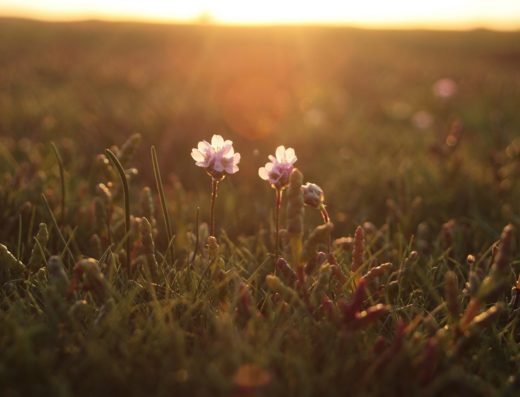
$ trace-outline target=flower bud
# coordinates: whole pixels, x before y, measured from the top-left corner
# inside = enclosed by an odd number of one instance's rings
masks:
[[[313,183],[308,182],[301,187],[303,194],[304,204],[314,208],[319,209],[322,204],[323,204],[324,200],[324,194],[322,189],[317,185]]]

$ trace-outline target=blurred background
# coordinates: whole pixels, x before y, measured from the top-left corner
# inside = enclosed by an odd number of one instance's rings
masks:
[[[294,147],[305,179],[323,186],[337,235],[349,232],[355,225],[368,220],[379,226],[393,218],[411,235],[421,221],[437,227],[453,217],[478,224],[491,235],[507,221],[518,218],[520,156],[520,1],[418,1],[301,2],[296,6],[270,0],[255,4],[220,1],[163,2],[4,0],[0,3],[0,132],[3,156],[32,161],[31,152],[50,153],[49,142],[54,140],[65,157],[65,167],[71,176],[89,169],[96,154],[115,144],[120,146],[131,134],[140,133],[144,139],[132,166],[140,171],[133,186],[153,185],[149,148],[156,145],[175,218],[192,220],[196,205],[200,205],[203,218],[207,217],[209,178],[192,162],[190,149],[216,132],[235,142],[235,150],[243,154],[239,172],[223,182],[219,200],[220,224],[233,234],[250,234],[271,217],[273,192],[256,174],[279,144]]]

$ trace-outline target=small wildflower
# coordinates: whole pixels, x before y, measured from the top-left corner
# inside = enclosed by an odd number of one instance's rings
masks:
[[[280,233],[279,229],[280,211],[282,200],[282,192],[289,184],[290,176],[294,169],[294,164],[297,160],[294,149],[292,148],[286,148],[282,145],[277,147],[275,154],[275,156],[269,155],[268,157],[270,161],[263,167],[259,168],[258,173],[261,179],[268,181],[275,190],[275,234],[275,256],[279,258],[279,249]]]
[[[420,110],[413,115],[411,121],[414,127],[420,130],[425,130],[432,126],[434,120],[432,114],[424,110]]]
[[[435,82],[432,89],[435,96],[443,99],[447,99],[455,95],[457,91],[458,87],[456,82],[449,78],[442,78]]]
[[[210,225],[210,235],[214,237],[215,231],[215,205],[218,187],[218,183],[228,174],[234,174],[239,170],[238,165],[240,161],[240,154],[234,152],[233,143],[231,140],[225,140],[219,135],[213,135],[210,143],[204,140],[199,143],[197,148],[193,148],[191,154],[197,166],[205,168],[207,173],[212,177],[211,192]]]
[[[313,183],[308,182],[304,185],[302,185],[301,189],[303,193],[304,204],[313,208],[320,210],[323,220],[325,224],[330,222],[330,217],[326,208],[324,200],[324,195],[323,191],[320,186]]]
[[[317,185],[313,183],[308,182],[302,186],[304,202],[307,205],[314,208],[319,209],[322,204],[323,204],[324,200],[324,194],[322,189]]]
[[[233,143],[231,140],[224,140],[222,136],[218,135],[213,135],[210,143],[204,140],[198,143],[198,147],[192,149],[191,156],[195,161],[197,166],[205,168],[209,175],[215,179],[220,180],[224,178],[226,173],[229,174],[234,174],[239,170],[238,165],[240,161],[240,154],[234,152]]]
[[[289,178],[294,167],[294,163],[298,161],[293,148],[286,148],[283,145],[276,148],[275,156],[269,155],[268,157],[270,161],[264,167],[260,167],[258,171],[260,178],[267,181],[276,189],[283,189],[289,185]]]

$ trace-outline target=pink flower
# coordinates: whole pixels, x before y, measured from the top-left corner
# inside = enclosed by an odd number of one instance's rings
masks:
[[[421,130],[425,130],[432,126],[434,119],[433,121],[433,116],[428,112],[424,110],[420,110],[413,115],[412,119],[412,123],[416,128]]]
[[[238,164],[240,161],[240,154],[234,152],[232,140],[225,140],[219,135],[213,135],[210,143],[204,140],[204,141],[199,142],[198,147],[192,149],[191,156],[195,161],[197,166],[204,168],[214,178],[218,180],[222,179],[225,175],[225,173],[232,174],[236,173],[239,169]]]
[[[456,82],[449,78],[442,78],[435,82],[433,86],[433,91],[434,95],[438,97],[443,99],[447,99],[455,95],[457,92],[458,87]]]
[[[278,146],[275,153],[276,157],[271,155],[268,156],[270,161],[264,167],[260,167],[258,171],[259,176],[264,180],[267,180],[275,189],[282,189],[288,186],[290,175],[294,167],[294,164],[297,160],[294,149],[290,148],[285,149],[284,146]]]

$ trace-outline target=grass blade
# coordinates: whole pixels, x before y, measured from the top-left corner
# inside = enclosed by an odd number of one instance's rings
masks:
[[[119,174],[123,188],[124,202],[125,224],[126,246],[126,262],[127,270],[130,271],[130,240],[128,236],[130,235],[130,204],[128,183],[124,169],[116,155],[109,149],[106,149],[105,152],[106,155],[112,163],[117,170]]]
[[[69,247],[69,244],[63,235],[59,227],[58,223],[54,214],[44,193],[41,196],[45,206],[50,216],[53,223],[53,225],[56,229],[59,236],[64,246],[66,251],[69,255],[73,264],[75,261],[75,259]]]
[[[151,146],[151,153],[153,170],[157,188],[159,195],[165,225],[167,236],[168,242],[172,242],[172,229],[169,215],[167,209],[166,202],[162,180],[156,152],[155,146]],[[169,244],[169,248],[171,259],[171,263],[174,264],[174,248],[173,244]]]
[[[55,155],[59,168],[60,179],[61,185],[61,209],[60,216],[61,224],[63,225],[65,221],[66,198],[66,190],[64,170],[63,161],[57,147],[54,142],[51,142],[51,146]]]

